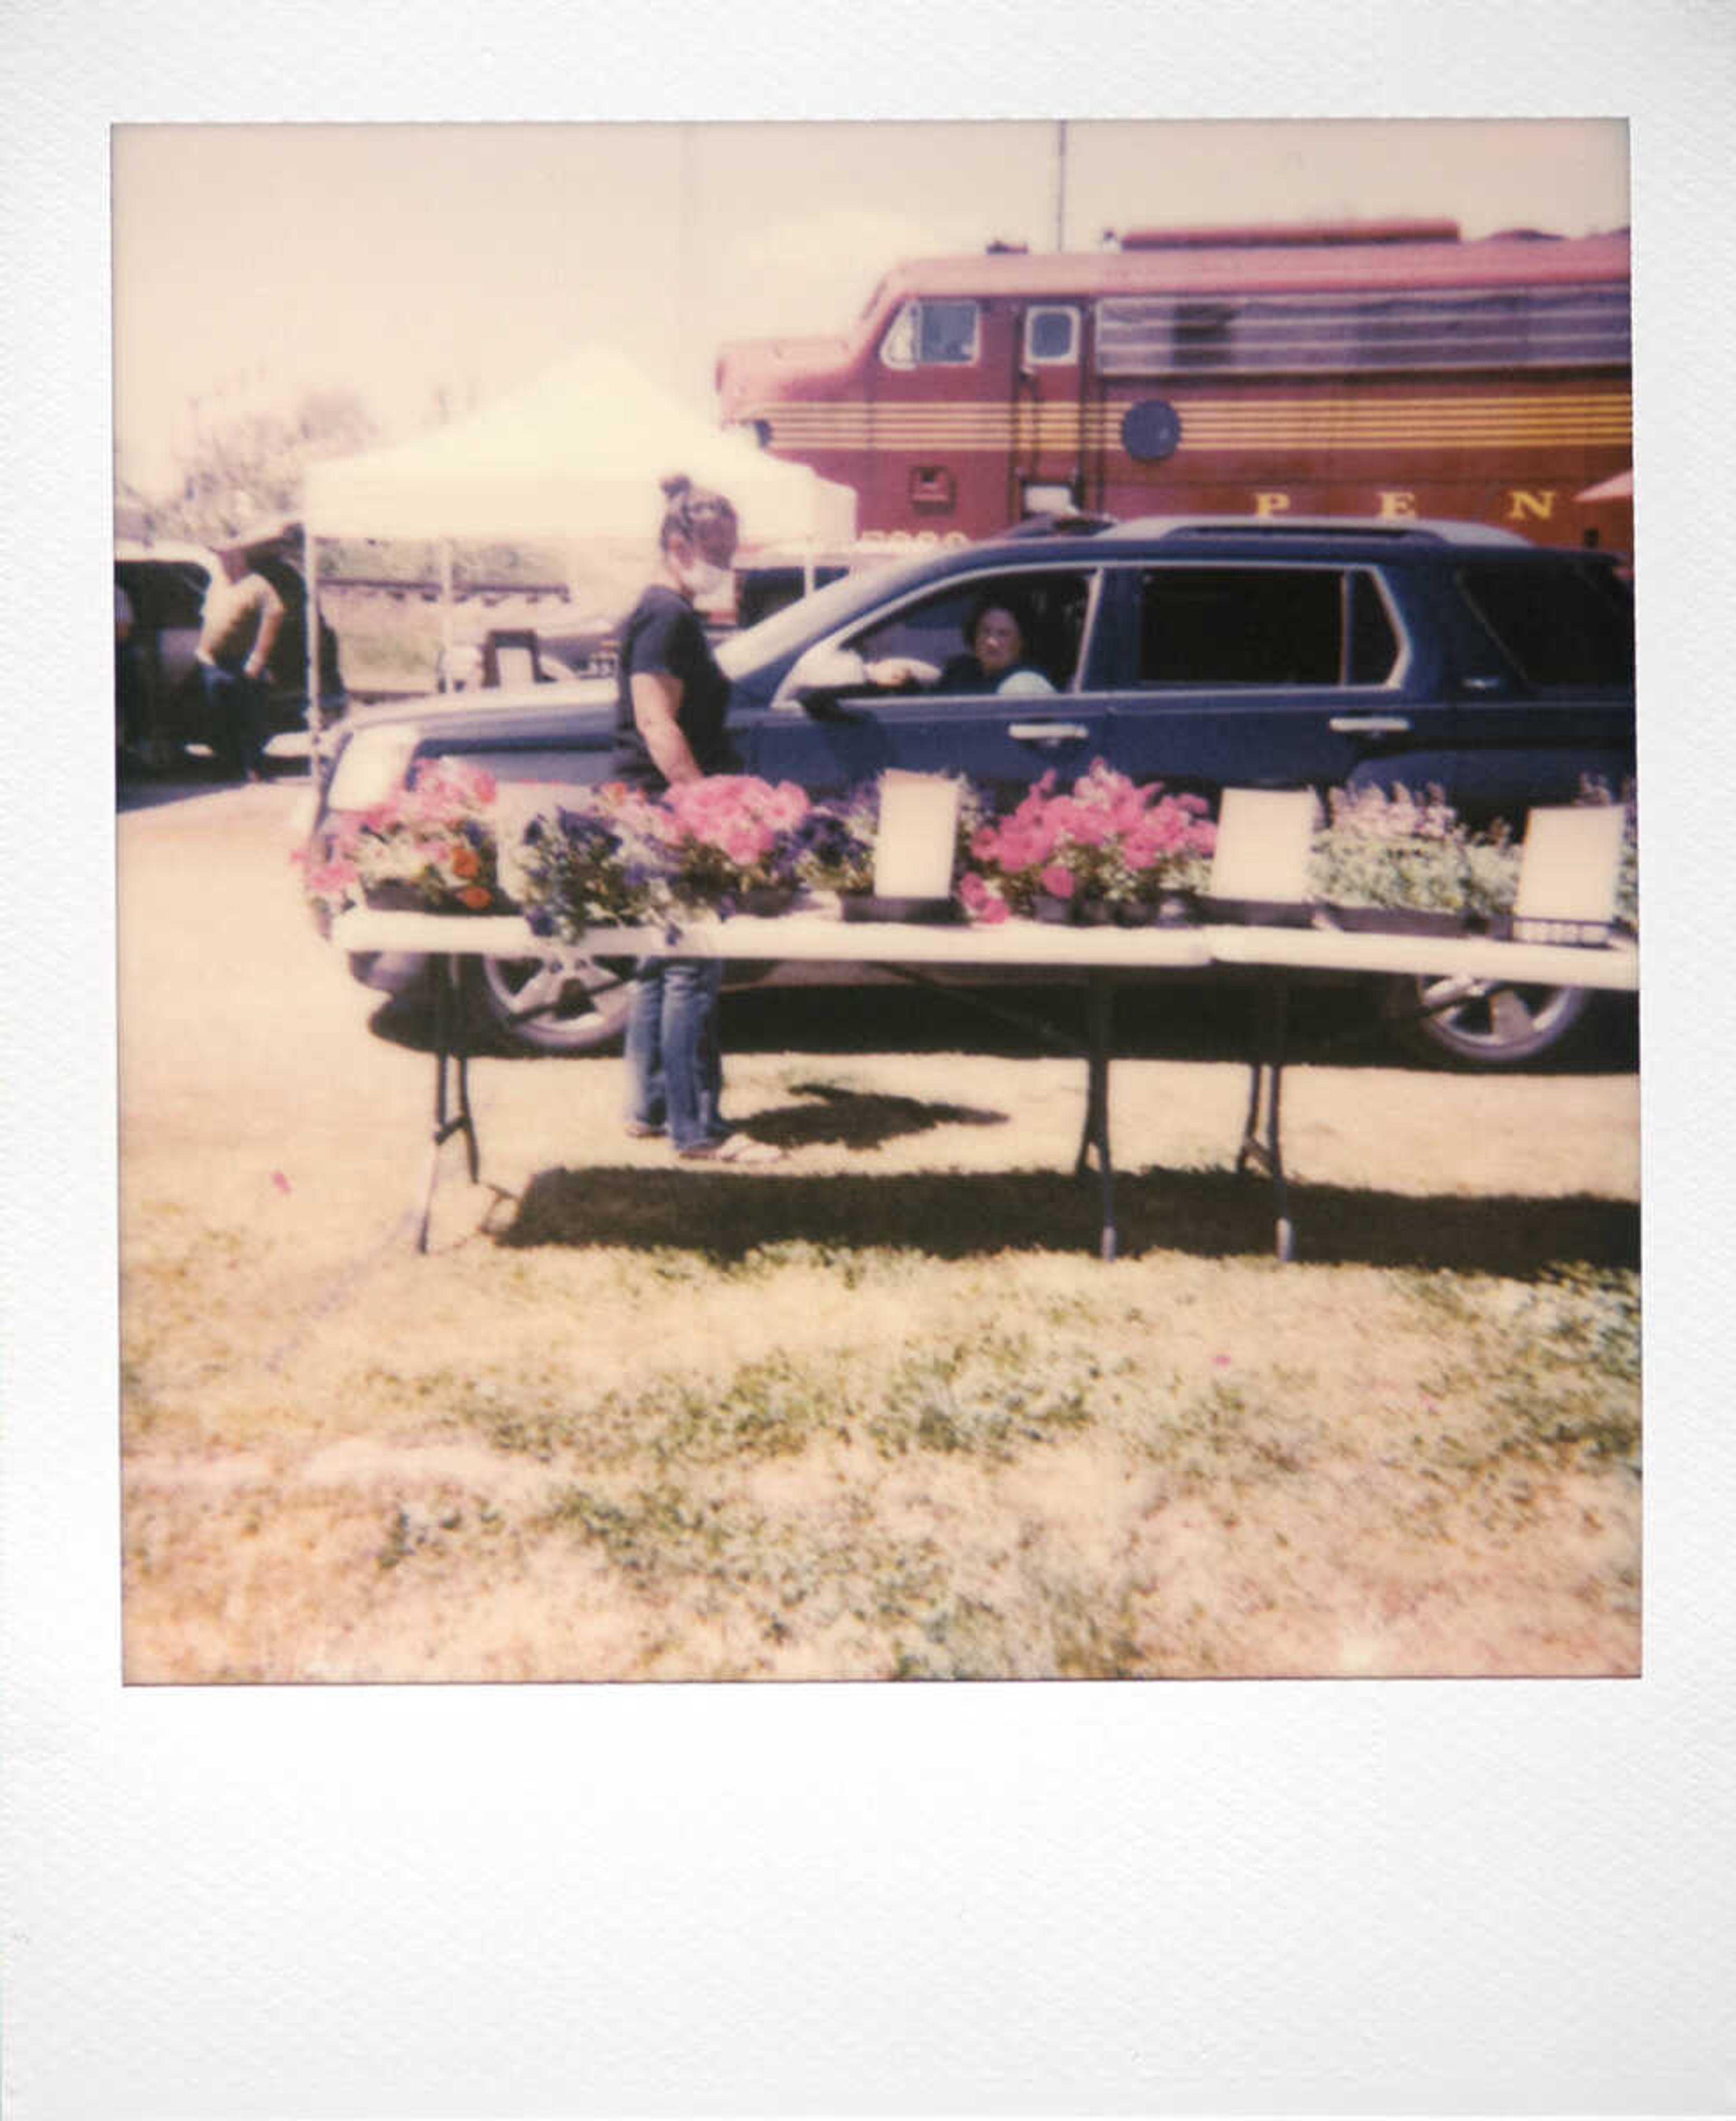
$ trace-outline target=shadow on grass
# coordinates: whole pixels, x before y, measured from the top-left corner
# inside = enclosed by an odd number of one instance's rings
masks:
[[[759,1112],[743,1130],[754,1139],[787,1149],[818,1144],[869,1149],[898,1137],[922,1134],[943,1125],[992,1126],[1009,1124],[1008,1113],[886,1093],[864,1093],[818,1080],[791,1085],[792,1092],[814,1102]]]
[[[1005,1250],[1095,1252],[1098,1234],[1098,1181],[1048,1172],[804,1176],[734,1170],[602,1168],[538,1173],[497,1236],[508,1247],[616,1245],[689,1251],[720,1261],[738,1261],[756,1248],[798,1241],[850,1251],[900,1250],[940,1259],[961,1259]],[[1290,1195],[1300,1262],[1482,1272],[1526,1280],[1564,1264],[1632,1268],[1639,1261],[1639,1211],[1635,1205],[1581,1196],[1563,1198],[1409,1196],[1366,1190],[1292,1184]],[[1204,1257],[1271,1256],[1274,1241],[1274,1197],[1264,1181],[1223,1172],[1150,1172],[1116,1176],[1115,1201],[1122,1258],[1164,1249]]]

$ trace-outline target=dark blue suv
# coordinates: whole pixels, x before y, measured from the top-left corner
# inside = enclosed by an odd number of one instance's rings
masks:
[[[1234,519],[1150,519],[945,549],[836,581],[727,640],[719,655],[733,684],[730,725],[743,770],[835,793],[892,767],[964,774],[1005,799],[1052,769],[1064,785],[1100,757],[1132,776],[1214,797],[1225,786],[1438,785],[1468,820],[1520,823],[1530,804],[1572,801],[1589,774],[1618,789],[1635,770],[1632,595],[1608,556],[1547,548],[1478,524]],[[603,776],[613,740],[614,681],[591,680],[362,712],[350,718],[324,794],[326,816],[366,808],[434,755],[463,754],[507,781],[588,782]],[[582,1049],[614,1036],[622,1014],[611,964],[581,978],[530,962],[483,962],[474,972],[478,1010],[510,1040],[547,1049]],[[1582,1012],[1577,990],[1489,997],[1470,990],[1428,1019],[1422,1036],[1443,1056],[1490,1065],[1528,1060],[1556,1042]],[[995,597],[1015,602],[1026,623],[1025,661],[1042,675],[1018,694],[870,683],[892,662],[940,668],[957,656],[969,613]],[[398,989],[418,973],[416,961],[364,958],[352,967],[367,983]]]

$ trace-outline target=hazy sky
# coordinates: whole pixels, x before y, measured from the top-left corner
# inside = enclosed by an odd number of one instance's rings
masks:
[[[461,403],[520,384],[588,342],[613,346],[707,412],[713,359],[726,337],[842,329],[885,266],[899,257],[979,248],[993,237],[1052,248],[1060,205],[1054,124],[985,123],[828,124],[121,125],[113,137],[116,441],[124,472],[149,487],[165,479],[194,422],[249,403],[288,404],[310,384],[359,389],[389,429],[421,422],[442,385]],[[1066,130],[1063,231],[1069,246],[1090,247],[1105,228],[1320,216],[1449,215],[1473,236],[1519,225],[1577,234],[1627,221],[1627,133],[1619,120],[1072,123]]]

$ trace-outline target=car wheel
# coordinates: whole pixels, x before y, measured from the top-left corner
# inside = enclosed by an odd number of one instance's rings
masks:
[[[1560,1047],[1581,1024],[1594,999],[1590,990],[1514,985],[1455,977],[1402,977],[1387,984],[1381,1008],[1388,1029],[1403,1048],[1425,1060],[1469,1069],[1502,1069],[1526,1065]]]
[[[466,999],[472,1023],[506,1050],[536,1053],[584,1053],[606,1048],[623,1035],[631,995],[631,963],[623,960],[478,958],[465,961]]]

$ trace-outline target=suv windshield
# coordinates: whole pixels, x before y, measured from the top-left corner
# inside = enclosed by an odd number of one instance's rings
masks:
[[[847,622],[862,608],[879,604],[908,578],[925,579],[933,556],[927,554],[906,565],[869,568],[842,577],[786,606],[716,646],[716,663],[729,678],[735,681],[801,648]]]
[[[1631,594],[1610,567],[1586,566],[1545,568],[1472,563],[1460,569],[1458,579],[1468,600],[1482,623],[1526,681],[1535,687],[1631,685],[1635,672]]]

